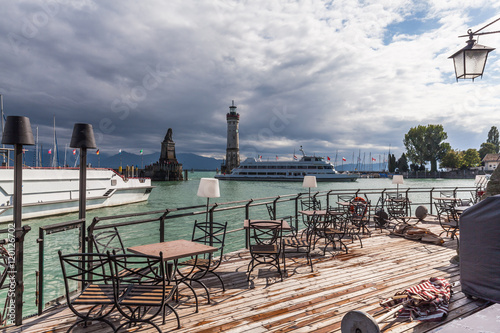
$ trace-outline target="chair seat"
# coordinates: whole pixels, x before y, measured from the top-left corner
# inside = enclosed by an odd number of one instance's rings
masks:
[[[308,247],[311,245],[306,240],[300,239],[288,238],[284,238],[283,241],[284,246],[297,247]]]
[[[161,306],[163,301],[163,295],[170,295],[175,287],[168,285],[165,286],[165,294],[162,289],[164,287],[160,285],[130,285],[129,288],[124,296],[120,301],[120,305],[130,305],[153,306]]]
[[[270,245],[261,244],[257,245],[252,245],[251,248],[251,252],[255,254],[277,254],[279,253],[279,249],[277,245]]]
[[[113,284],[104,284],[102,285],[89,285],[76,299],[72,300],[72,304],[114,304]]]
[[[193,258],[178,264],[180,266],[195,266],[205,268],[208,266],[212,267],[214,266],[218,266],[219,264],[219,260],[214,260],[210,261],[209,259],[201,258],[195,259],[197,258]]]
[[[332,228],[325,228],[324,232],[326,233],[324,234],[339,234],[344,232],[338,229]]]

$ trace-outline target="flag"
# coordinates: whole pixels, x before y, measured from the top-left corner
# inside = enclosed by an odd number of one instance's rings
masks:
[[[76,149],[73,150],[73,155],[76,155]]]
[[[327,161],[330,161],[330,157],[327,156]]]
[[[347,161],[345,157],[344,158],[343,156],[342,161]]]
[[[278,156],[276,154],[276,160],[278,160]]]
[[[52,154],[52,149],[49,149],[48,152],[48,154]]]
[[[295,160],[297,160],[298,159],[296,155],[294,155],[293,158]]]
[[[141,148],[140,152],[140,155],[143,155],[143,150]]]
[[[262,155],[260,155],[259,158],[260,161],[262,159]]]
[[[376,159],[372,157],[372,161],[376,161]]]
[[[99,155],[100,152],[99,149],[97,149],[96,154],[97,155]]]

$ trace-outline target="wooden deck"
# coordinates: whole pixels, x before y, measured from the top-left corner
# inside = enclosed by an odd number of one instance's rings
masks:
[[[350,310],[361,310],[372,314],[381,309],[379,301],[431,277],[443,277],[452,282],[459,281],[459,267],[449,262],[455,254],[456,242],[447,239],[443,247],[409,240],[372,229],[372,236],[363,238],[363,249],[358,240],[349,245],[349,253],[336,254],[329,252],[324,257],[322,247],[313,257],[315,272],[311,273],[304,257],[287,257],[288,276],[281,282],[275,271],[266,269],[255,270],[248,284],[246,272],[249,261],[248,251],[244,250],[228,254],[218,270],[227,286],[224,293],[216,280],[206,280],[211,288],[212,302],[209,306],[201,289],[197,289],[200,297],[200,313],[194,313],[193,299],[188,290],[181,289],[180,303],[172,303],[180,315],[182,328],[176,331],[175,316],[168,315],[166,324],[161,326],[162,331],[189,332],[339,332],[342,318]],[[467,316],[486,307],[483,302],[467,299],[460,291],[460,287],[455,285],[447,319],[441,323],[399,322],[389,319],[380,325],[383,332],[426,332],[454,319]],[[5,332],[65,332],[76,318],[68,309],[64,308],[37,317],[24,320],[24,326],[7,328]],[[110,332],[111,330],[96,323],[84,329],[78,329],[73,332]],[[423,225],[438,233],[442,231],[431,215]],[[150,326],[131,328],[135,332],[157,332]],[[154,322],[161,324],[161,318]]]

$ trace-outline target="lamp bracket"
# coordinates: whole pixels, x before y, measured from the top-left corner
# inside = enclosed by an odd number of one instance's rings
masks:
[[[496,22],[500,20],[500,18],[498,18],[490,23],[474,32],[473,33],[471,28],[467,31],[467,35],[462,35],[457,37],[469,37],[470,40],[471,38],[472,40],[473,36],[477,36],[489,34],[500,33],[500,31],[482,32],[480,34],[480,31],[491,25]]]

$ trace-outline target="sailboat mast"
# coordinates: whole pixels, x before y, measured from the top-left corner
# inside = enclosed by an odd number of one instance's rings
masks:
[[[35,167],[39,167],[39,160],[38,143],[38,125],[36,128],[36,134],[35,151]]]
[[[53,152],[52,167],[57,167],[57,160],[56,153],[57,155],[56,148],[56,140],[55,123],[55,116],[54,114],[53,121]]]
[[[4,124],[4,120],[3,103],[3,96],[4,95],[0,94],[0,101],[1,119],[1,123],[2,135],[3,137]],[[3,165],[5,165],[6,159],[6,154],[4,150],[2,150],[3,160]],[[2,148],[5,148],[4,144],[2,144]]]

